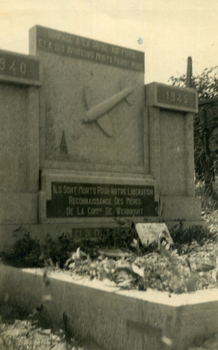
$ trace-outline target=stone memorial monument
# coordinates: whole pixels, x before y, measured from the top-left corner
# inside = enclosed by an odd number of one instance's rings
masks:
[[[194,89],[181,89],[157,83],[144,85],[144,53],[35,25],[30,31],[30,55],[19,55],[0,50],[1,123],[1,173],[0,194],[1,200],[0,223],[0,241],[3,247],[8,247],[12,240],[12,231],[20,226],[26,227],[34,235],[42,239],[47,233],[56,237],[63,232],[68,232],[75,238],[93,238],[111,231],[119,234],[120,227],[116,219],[153,222],[164,221],[169,222],[184,221],[191,225],[200,221],[200,201],[194,197],[193,115],[197,110],[197,95]]]

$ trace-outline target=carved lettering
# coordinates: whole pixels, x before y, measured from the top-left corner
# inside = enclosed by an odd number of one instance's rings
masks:
[[[120,67],[121,68],[135,70],[144,72],[144,53],[142,52],[111,45],[109,44],[81,37],[76,36],[72,34],[68,34],[50,29],[37,26],[37,45],[39,50],[43,50],[57,54],[89,60],[92,60],[101,63]]]
[[[106,207],[105,210],[105,216],[112,216],[113,215],[112,210],[112,208],[110,207]]]
[[[111,50],[112,53],[116,55],[119,55],[120,53],[120,51],[121,49],[117,47],[112,47]]]
[[[66,215],[69,216],[73,216],[74,214],[74,208],[70,207],[67,207],[66,210]]]
[[[122,67],[130,68],[131,66],[130,61],[128,60],[122,59],[116,56],[114,58],[114,64]]]
[[[86,39],[83,39],[82,43],[83,41],[83,47],[90,47],[90,41]]]
[[[81,208],[77,207],[77,216],[84,216],[85,214],[84,208]]]
[[[197,112],[197,98],[196,93],[194,89],[189,89],[181,88],[170,86],[159,84],[156,85],[157,93],[157,100],[156,104],[169,109]]]
[[[83,183],[85,184],[71,183],[66,183],[54,182],[52,185],[52,199],[47,201],[47,217],[85,217],[89,218],[94,217],[120,217],[124,216],[129,217],[136,216],[157,216],[156,207],[157,205],[154,200],[154,190],[153,186],[141,186],[97,184]]]
[[[109,48],[107,44],[106,43],[102,43],[96,42],[94,40],[93,45],[93,49],[97,50],[98,51],[105,52],[109,52]]]
[[[51,50],[53,49],[52,42],[50,40],[48,44],[48,49]]]
[[[9,76],[11,81],[20,82],[27,84],[31,84],[31,81],[34,80],[34,82],[39,82],[39,60],[25,56],[24,55],[14,54],[6,51],[0,50],[0,81],[2,76]],[[41,39],[39,43],[44,49],[44,45],[46,45],[46,41]]]
[[[111,56],[98,53],[96,53],[96,60],[99,61],[107,63],[112,63],[113,61],[112,57]]]
[[[140,198],[136,198],[126,197],[126,204],[129,205],[133,205],[140,206],[141,204],[141,200]]]
[[[88,207],[88,210],[87,211],[89,216],[98,216],[102,213],[103,209],[101,208],[96,208]]]
[[[136,58],[136,53],[133,51],[129,51],[131,50],[125,49],[123,47],[122,51],[122,55],[128,58],[132,58],[130,59],[135,60]]]
[[[114,204],[117,205],[123,205],[123,201],[124,203],[123,198],[115,197],[114,200]]]
[[[5,69],[5,59],[4,58],[0,58],[0,71],[4,71]]]

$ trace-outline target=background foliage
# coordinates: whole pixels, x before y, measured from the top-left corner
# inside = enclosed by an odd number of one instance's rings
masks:
[[[205,68],[201,74],[200,75],[192,76],[191,79],[191,83],[192,87],[196,89],[198,93],[199,101],[205,100],[206,99],[210,99],[218,97],[218,66],[217,66],[209,68]],[[186,87],[186,74],[184,74],[179,77],[177,77],[171,76],[169,80],[172,84],[172,85],[180,87]]]
[[[205,68],[201,74],[191,77],[191,86],[197,90],[199,101],[199,111],[194,118],[194,135],[195,157],[196,180],[205,182],[206,189],[209,194],[213,193],[213,181],[215,180],[216,166],[218,158],[218,66],[209,68]],[[169,81],[172,85],[180,87],[186,87],[186,74],[179,77],[170,77]]]

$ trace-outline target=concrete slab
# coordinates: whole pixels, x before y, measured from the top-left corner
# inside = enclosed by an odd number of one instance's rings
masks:
[[[169,294],[150,290],[146,292],[134,291],[122,291],[109,281],[91,281],[86,279],[74,280],[68,274],[61,272],[55,272],[43,277],[43,271],[32,269],[18,269],[7,266],[0,265],[0,301],[4,300],[6,295],[9,302],[25,309],[30,312],[37,306],[43,305],[43,314],[53,326],[63,327],[63,315],[65,315],[65,325],[77,336],[93,339],[106,349],[122,350],[143,349],[149,350],[170,349],[165,340],[172,343],[171,350],[185,350],[196,337],[211,334],[218,330],[218,294],[217,289],[200,291],[193,293],[178,295]]]

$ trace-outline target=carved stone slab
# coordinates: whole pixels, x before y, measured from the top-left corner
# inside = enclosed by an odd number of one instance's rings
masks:
[[[40,123],[42,132],[40,134],[40,149],[41,167],[72,169],[139,173],[144,174],[149,172],[147,126],[147,118],[144,114],[144,53],[99,42],[35,25],[30,31],[30,54],[36,54],[42,64],[44,73],[44,82],[40,92]]]

